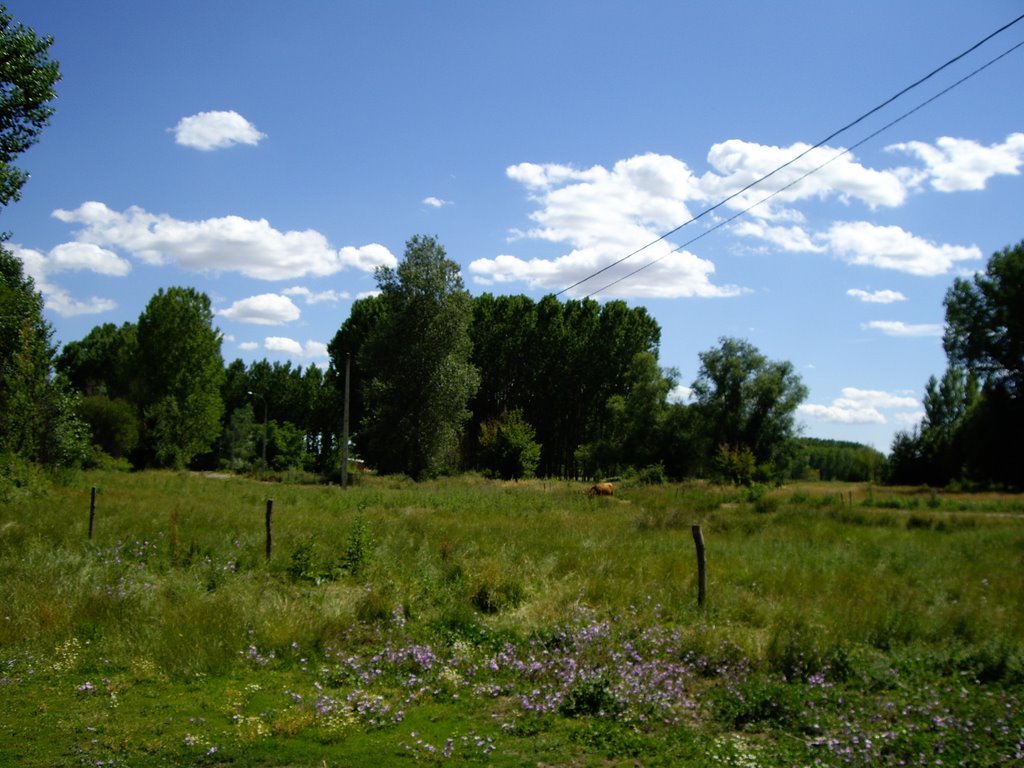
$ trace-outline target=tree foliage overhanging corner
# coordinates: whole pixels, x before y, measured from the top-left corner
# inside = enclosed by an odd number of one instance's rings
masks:
[[[77,397],[62,377],[53,375],[55,351],[51,327],[43,318],[43,301],[19,259],[0,245],[0,448],[26,461],[36,461],[52,466],[75,466],[82,460],[87,442],[86,428],[76,414]],[[53,39],[36,35],[34,31],[16,23],[4,7],[0,5],[0,207],[18,199],[29,174],[11,165],[13,160],[35,143],[53,112],[54,85],[60,78],[59,66],[47,55]]]
[[[379,267],[375,274],[380,291],[381,317],[361,349],[359,365],[366,376],[364,458],[383,472],[401,472],[417,479],[432,477],[457,469],[462,438],[470,414],[467,405],[479,385],[480,375],[470,361],[471,348],[472,299],[463,286],[458,264],[448,258],[437,238],[417,235],[407,241],[403,261],[396,267]]]
[[[4,6],[0,6],[0,205],[4,206],[20,198],[21,190],[28,178],[27,172],[12,165],[13,160],[37,142],[42,129],[47,125],[54,109],[51,103],[56,97],[55,85],[61,77],[58,63],[49,58],[49,49],[53,42],[52,37],[40,37],[33,30],[15,22]]]

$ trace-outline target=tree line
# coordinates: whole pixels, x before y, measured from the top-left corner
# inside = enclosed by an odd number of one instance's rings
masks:
[[[896,436],[891,451],[891,474],[893,482],[939,486],[957,483],[972,485],[1020,487],[1024,484],[1024,449],[1021,438],[1024,428],[1024,241],[993,254],[983,271],[970,278],[957,278],[946,294],[943,346],[947,356],[947,368],[940,378],[931,375],[925,386],[924,416],[917,426]]]
[[[657,363],[661,329],[645,309],[623,303],[491,295],[469,296],[456,265],[432,236],[411,238],[399,267],[378,269],[379,294],[356,301],[328,347],[331,361],[327,370],[262,361],[224,365],[208,297],[188,287],[160,290],[135,323],[101,325],[60,351],[39,344],[11,358],[0,393],[10,404],[0,425],[8,446],[36,461],[72,463],[90,454],[80,443],[91,435],[92,457],[122,459],[134,466],[299,469],[331,476],[339,471],[343,378],[349,373],[353,454],[383,473],[403,473],[418,479],[471,469],[507,479],[531,476],[596,478],[629,476],[654,480],[708,477],[742,484],[797,479],[885,481],[940,486],[955,482],[1019,486],[1022,367],[1020,341],[1024,243],[994,255],[984,274],[956,281],[946,297],[946,346],[951,363],[944,376],[926,382],[922,424],[895,437],[890,458],[859,444],[799,438],[793,417],[807,390],[789,362],[769,360],[745,340],[726,338],[702,354],[689,401],[671,400],[680,374]],[[8,253],[3,257],[6,297],[20,285],[19,299],[4,305],[27,307],[41,338],[48,338],[40,299]],[[54,375],[42,375],[49,354]]]
[[[332,359],[328,370],[262,361],[225,363],[209,297],[191,287],[159,289],[134,323],[100,325],[62,349],[42,346],[35,382],[59,392],[68,429],[54,430],[52,420],[39,419],[19,432],[36,436],[40,449],[24,450],[7,438],[4,444],[33,461],[68,464],[85,463],[145,467],[301,470],[332,476],[339,465],[344,375],[349,374],[353,453],[379,471],[424,478],[471,469],[507,479],[531,476],[596,478],[634,474],[652,479],[713,476],[739,482],[782,480],[793,453],[794,411],[807,392],[790,363],[769,361],[745,340],[725,339],[702,355],[692,403],[669,399],[679,374],[658,364],[660,327],[644,308],[613,302],[485,295],[473,298],[464,288],[458,266],[434,237],[411,238],[399,267],[378,269],[378,295],[356,301],[328,348]],[[15,282],[43,331],[41,297],[22,275]],[[33,390],[4,375],[6,388],[26,403],[33,399]],[[3,262],[17,273],[19,264],[9,253]],[[5,439],[18,431],[4,423]],[[30,413],[28,408],[11,408],[8,413]]]

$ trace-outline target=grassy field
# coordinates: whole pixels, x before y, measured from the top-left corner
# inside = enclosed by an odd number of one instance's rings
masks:
[[[533,481],[507,484],[470,477],[420,484],[367,476],[352,488],[287,485],[196,474],[95,472],[38,493],[21,493],[0,507],[0,766],[313,766],[470,764],[504,766],[1000,765],[1024,758],[1024,498],[1012,495],[964,495],[824,483],[751,490],[692,485],[619,487],[614,498],[588,498],[581,483]],[[700,525],[707,548],[707,602],[699,607],[692,525]],[[273,499],[271,557],[266,558],[266,499]],[[93,538],[88,537],[91,486],[97,489]]]

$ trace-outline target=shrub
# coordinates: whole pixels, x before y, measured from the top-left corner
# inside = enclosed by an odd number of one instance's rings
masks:
[[[753,481],[756,469],[756,458],[752,451],[746,446],[740,446],[720,445],[713,461],[714,471],[719,478],[735,485],[750,485]]]
[[[365,518],[360,516],[356,521],[349,536],[345,553],[342,558],[340,564],[341,569],[353,576],[357,576],[364,570],[371,556],[373,544]]]
[[[481,424],[479,440],[481,465],[485,470],[502,479],[519,479],[533,476],[540,459],[541,447],[535,440],[535,430],[524,418],[521,410],[505,411],[499,418],[490,420]]]
[[[39,466],[24,460],[13,454],[3,453],[0,457],[0,501],[8,502],[20,497],[43,495],[49,487],[50,483],[44,470]]]

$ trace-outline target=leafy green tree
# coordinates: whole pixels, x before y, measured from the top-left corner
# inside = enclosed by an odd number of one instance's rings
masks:
[[[43,301],[32,280],[23,274],[21,261],[0,246],[0,445],[6,451],[17,454],[23,459],[53,466],[76,466],[84,458],[88,444],[88,429],[77,415],[78,398],[63,376],[53,376],[54,347],[52,343],[52,329],[42,316]]]
[[[943,342],[951,367],[962,367],[975,376],[988,389],[1002,388],[1015,398],[1024,395],[1024,241],[994,254],[990,259],[984,273],[976,274],[971,280],[957,278],[945,296],[946,326]]]
[[[268,418],[268,465],[273,465],[272,457],[276,451],[270,425],[276,422],[278,430],[288,434],[286,453],[294,454],[293,435],[298,433],[302,444],[299,460],[287,459],[288,467],[314,468],[322,473],[330,471],[336,450],[335,435],[340,430],[341,416],[334,387],[320,368],[312,365],[304,370],[301,366],[263,360],[255,361],[247,367],[243,361],[237,359],[227,366],[222,392],[225,409],[224,433],[218,449],[222,463],[236,469],[246,468],[251,458],[245,445],[252,443],[260,457],[262,452],[264,413]],[[245,420],[251,423],[252,435],[242,435]]]
[[[668,476],[675,479],[681,479],[699,474],[702,463],[697,415],[695,406],[676,402],[667,404],[661,423],[659,447],[659,458]]]
[[[712,458],[724,445],[735,455],[742,455],[748,450],[753,457],[760,476],[754,479],[780,480],[796,430],[794,419],[795,411],[807,394],[807,390],[789,361],[770,361],[748,342],[733,338],[721,338],[719,347],[700,353],[701,367],[693,386],[696,407],[706,458]]]
[[[365,448],[365,442],[360,431],[365,419],[365,389],[371,377],[369,371],[363,368],[364,360],[363,349],[369,339],[379,331],[388,312],[387,304],[380,295],[360,298],[354,302],[347,318],[328,346],[331,363],[326,378],[331,385],[338,403],[336,431],[340,434],[343,409],[345,370],[348,363],[350,384],[349,413],[352,437],[360,448]]]
[[[621,384],[623,391],[608,397],[602,419],[596,419],[590,433],[595,439],[581,447],[577,454],[581,469],[587,477],[610,477],[620,474],[630,467],[638,469],[663,462],[662,450],[664,421],[668,413],[667,397],[675,383],[677,374],[674,370],[664,370],[659,367],[657,357],[652,351],[636,352]]]
[[[262,425],[256,422],[252,404],[246,403],[232,410],[232,411],[221,437],[220,457],[222,465],[234,471],[247,470],[252,468],[259,442],[258,433],[262,436]]]
[[[220,434],[223,406],[221,387],[225,376],[220,333],[212,324],[213,315],[209,298],[192,288],[175,287],[166,290],[160,289],[151,299],[138,320],[138,361],[144,422],[143,442],[148,453],[147,459],[161,466],[183,467],[212,447]]]
[[[335,389],[329,375],[318,366],[308,366],[302,378],[302,389],[306,420],[303,425],[305,436],[307,453],[315,459],[315,467],[318,472],[325,473],[330,472],[340,459],[339,447],[343,415],[343,390]]]
[[[139,423],[135,407],[125,399],[111,398],[104,394],[86,395],[82,400],[79,413],[90,428],[92,444],[113,458],[128,459],[137,446],[139,437]]]
[[[923,444],[919,427],[915,426],[910,431],[902,430],[895,434],[888,459],[889,470],[888,483],[898,485],[918,485],[926,482],[927,474],[927,467],[923,451]]]
[[[58,63],[49,58],[49,50],[53,42],[51,37],[38,35],[31,29],[16,23],[4,7],[0,5],[0,207],[20,198],[21,190],[28,178],[28,172],[11,165],[15,158],[37,142],[42,130],[48,123],[54,109],[51,103],[56,97],[55,85],[61,77]]]
[[[401,472],[418,479],[449,472],[458,466],[461,439],[470,413],[466,405],[479,385],[479,374],[470,361],[471,343],[472,300],[464,288],[458,264],[447,257],[444,249],[434,237],[415,236],[407,242],[403,260],[397,268],[379,267],[375,274],[386,316],[364,344],[360,354],[360,367],[369,376],[365,391],[367,415],[364,425],[366,444],[365,458],[383,472]]]
[[[473,347],[472,360],[480,372],[481,384],[471,403],[475,424],[480,424],[498,417],[503,413],[528,408],[535,398],[534,385],[538,360],[543,356],[543,350],[536,347],[537,306],[533,300],[523,295],[499,296],[486,293],[475,298],[473,304],[474,317],[471,331]]]
[[[958,425],[956,450],[963,455],[969,479],[1019,486],[1024,484],[1020,468],[1024,463],[1020,434],[1024,426],[1024,245],[1024,241],[992,255],[984,271],[969,279],[957,278],[945,296],[946,327],[943,342],[951,370],[962,368],[981,384],[981,394],[966,413],[955,413]],[[921,430],[921,439],[926,439],[929,424],[927,415]],[[925,445],[924,450],[928,461],[929,446]]]
[[[976,379],[961,368],[949,367],[940,381],[932,375],[926,384],[923,402],[925,413],[921,427],[922,450],[928,467],[926,480],[931,485],[944,485],[953,480],[962,478],[965,467],[964,427],[980,396]]]
[[[533,476],[539,463],[541,447],[535,440],[535,429],[524,419],[521,410],[504,412],[499,418],[490,420],[481,425],[479,438],[480,446],[480,463],[485,470],[503,479],[519,479]]]
[[[0,447],[25,459],[55,466],[72,466],[82,461],[87,443],[87,430],[76,414],[77,398],[63,377],[53,377],[54,349],[51,329],[42,316],[43,302],[30,277],[24,276],[21,261],[0,246]],[[12,165],[13,161],[36,142],[53,112],[54,86],[60,78],[59,65],[48,57],[53,38],[38,36],[34,31],[16,23],[6,9],[0,5],[0,207],[18,199],[29,173]]]
[[[673,369],[664,369],[659,366],[657,357],[653,352],[643,351],[635,354],[627,372],[626,392],[621,398],[623,406],[619,429],[622,436],[623,456],[621,463],[639,468],[656,463],[661,460],[661,433],[666,413],[668,394],[676,384],[678,373]]]
[[[64,346],[56,360],[57,370],[63,373],[77,390],[86,396],[101,395],[133,401],[138,399],[137,330],[135,323],[125,323],[119,327],[112,323],[106,323],[95,327],[81,340],[69,342]]]
[[[598,465],[619,461],[624,449],[612,436],[618,426],[609,423],[610,412],[627,407],[623,400],[632,385],[631,370],[637,353],[651,353],[655,362],[661,329],[642,307],[632,309],[618,300],[601,305],[591,300],[561,302],[551,295],[536,302],[526,296],[493,296],[485,293],[474,301],[473,362],[481,372],[481,385],[472,403],[474,430],[508,411],[521,410],[526,421],[535,427],[542,450],[538,473],[545,476],[574,476],[589,473]]]

